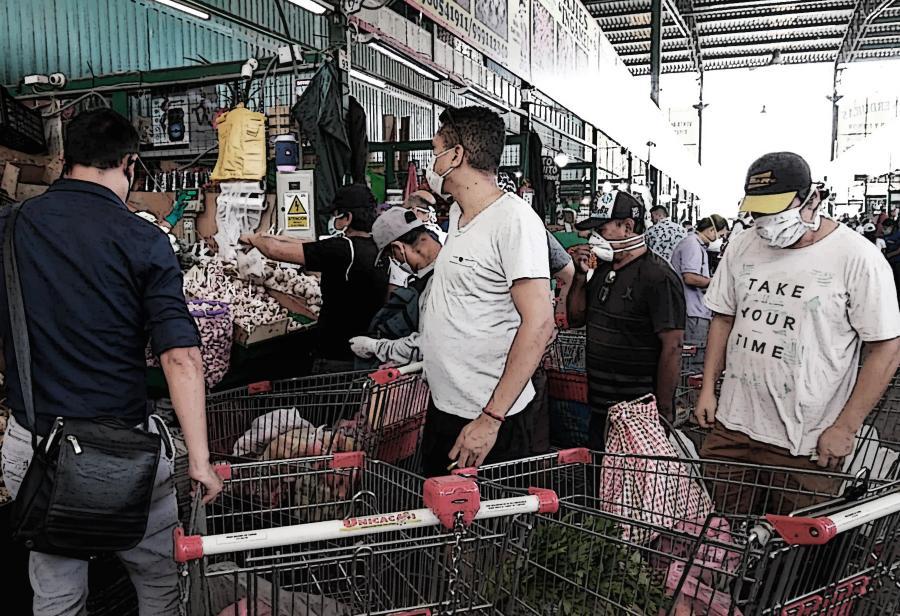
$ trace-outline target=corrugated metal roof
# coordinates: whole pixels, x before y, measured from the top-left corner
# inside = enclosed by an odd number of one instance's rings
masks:
[[[666,6],[680,7],[681,16],[696,23],[696,35],[704,69],[762,66],[773,63],[834,62],[853,18],[873,7],[881,9],[870,21],[852,58],[856,60],[900,56],[900,2],[858,2],[852,0],[674,0],[663,4],[662,56],[664,72],[692,71],[695,67],[692,61],[689,33],[683,31]],[[635,74],[649,74],[650,50],[650,0],[583,0],[620,56]]]
[[[0,23],[6,27],[6,33],[0,39],[0,83],[15,83],[27,74],[61,72],[71,79],[111,73],[178,67],[190,64],[189,58],[203,57],[211,62],[233,61],[274,51],[281,43],[276,39],[236,25],[225,19],[213,16],[210,20],[201,20],[150,0],[4,0],[0,5]],[[206,0],[210,3],[270,30],[282,33],[283,28],[273,2],[254,0]],[[310,46],[321,46],[325,29],[324,19],[289,3],[283,4],[292,37]]]

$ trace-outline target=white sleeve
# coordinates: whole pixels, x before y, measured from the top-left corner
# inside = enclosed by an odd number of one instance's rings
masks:
[[[413,332],[409,336],[394,340],[381,339],[377,341],[375,349],[375,355],[382,362],[392,362],[400,365],[404,365],[422,360],[419,345],[420,332]]]
[[[863,341],[870,342],[889,340],[900,336],[900,315],[894,278],[890,265],[879,252],[869,249],[852,260],[847,272],[847,287],[850,292],[848,302],[848,313],[850,324],[859,334]]]
[[[524,203],[510,209],[511,215],[497,237],[500,260],[508,284],[510,288],[517,279],[550,279],[549,255],[546,230],[537,214]]]

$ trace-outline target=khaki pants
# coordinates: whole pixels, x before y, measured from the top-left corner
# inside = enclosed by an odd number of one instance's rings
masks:
[[[823,472],[809,458],[794,456],[786,449],[759,442],[744,434],[727,428],[717,421],[711,433],[706,436],[700,454],[701,458],[746,463],[753,466],[745,467],[723,464],[704,464],[704,474],[711,489],[713,499],[719,512],[732,515],[763,514],[785,514],[823,502],[836,496],[840,487],[840,481]],[[767,467],[784,467],[797,470],[773,470]]]

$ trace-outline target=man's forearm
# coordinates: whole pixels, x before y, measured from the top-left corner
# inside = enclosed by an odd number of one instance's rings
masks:
[[[724,370],[727,342],[734,323],[734,317],[719,314],[715,314],[709,328],[703,374],[703,387],[713,387]]]
[[[868,350],[852,393],[835,423],[842,426],[852,433],[856,433],[879,400],[897,369],[900,358],[900,338],[892,340],[867,344]]]
[[[507,357],[506,365],[492,396],[485,408],[491,415],[505,416],[521,394],[536,370],[546,350],[547,345],[552,338],[554,330],[552,315],[548,310],[548,318],[544,320],[523,321],[517,332]]]
[[[655,393],[658,406],[662,409],[670,410],[674,400],[676,388],[680,378],[682,343],[683,337],[677,340],[673,337],[664,343],[660,356],[657,372],[657,384]]]
[[[567,303],[567,316],[570,327],[575,328],[581,327],[585,325],[586,303],[586,276],[580,272],[576,272],[566,299]]]
[[[174,348],[162,354],[160,360],[169,389],[172,403],[184,435],[189,457],[189,464],[197,469],[209,462],[209,456],[205,410],[205,385],[202,361],[199,348]]]
[[[689,273],[684,273],[682,276],[683,281],[686,285],[697,288],[707,288],[711,282],[711,278],[697,274]]]
[[[282,236],[262,235],[254,237],[252,242],[252,246],[258,249],[263,255],[272,260],[289,263],[304,264],[304,256],[302,242],[296,239]]]

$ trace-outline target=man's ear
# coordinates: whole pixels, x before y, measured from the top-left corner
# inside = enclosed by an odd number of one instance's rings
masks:
[[[634,232],[635,226],[635,222],[631,219],[629,218],[624,221],[624,225],[626,229],[629,233]]]

